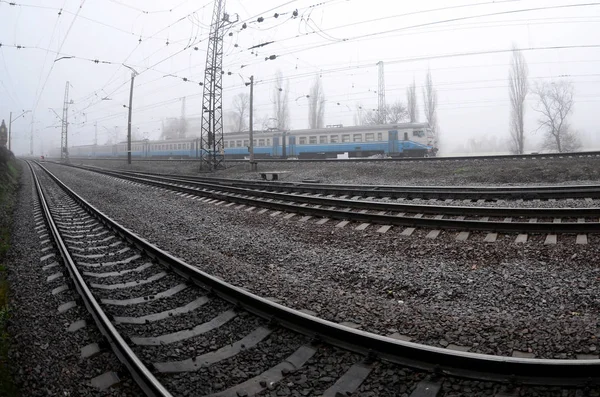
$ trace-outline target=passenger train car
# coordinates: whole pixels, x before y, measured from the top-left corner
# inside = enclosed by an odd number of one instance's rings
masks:
[[[294,130],[285,132],[279,131],[255,131],[253,139],[255,158],[281,158],[318,159],[337,158],[337,155],[347,153],[349,158],[366,157],[377,155],[396,157],[424,157],[435,153],[432,133],[427,123],[404,123],[398,124],[343,127],[335,126],[319,129]],[[196,158],[201,155],[200,141],[197,137],[180,139],[156,141],[132,141],[132,158],[164,158],[169,159]],[[90,157],[94,158],[127,157],[127,142],[112,145],[88,145],[69,148],[70,157]],[[249,132],[225,134],[222,149],[226,159],[240,159],[247,158],[249,154]]]

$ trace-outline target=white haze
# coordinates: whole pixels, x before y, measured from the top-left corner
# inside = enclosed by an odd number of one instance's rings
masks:
[[[320,73],[326,97],[325,124],[353,125],[357,102],[367,109],[377,108],[378,61],[385,61],[386,101],[406,100],[406,86],[416,79],[421,117],[423,121],[421,86],[429,67],[438,93],[438,113],[442,153],[453,153],[505,151],[509,132],[508,68],[513,42],[520,48],[573,47],[580,48],[525,50],[531,82],[568,78],[575,86],[575,109],[570,124],[581,133],[585,151],[600,147],[599,107],[600,72],[600,40],[600,3],[584,6],[506,13],[510,11],[579,4],[584,2],[559,0],[469,1],[300,0],[296,1],[272,0],[250,1],[228,0],[225,7],[232,19],[248,20],[247,30],[236,24],[225,39],[223,110],[230,110],[234,95],[249,90],[244,84],[252,74],[255,79],[255,120],[272,117],[272,80],[279,69],[288,80],[291,129],[307,128],[308,120],[307,94],[316,75]],[[30,134],[33,129],[35,154],[43,153],[60,142],[60,121],[49,107],[61,115],[66,80],[70,82],[69,145],[90,144],[94,141],[94,123],[98,124],[98,143],[105,143],[117,130],[119,140],[125,139],[130,70],[120,65],[124,63],[140,72],[135,81],[133,127],[142,137],[159,138],[162,120],[182,115],[181,97],[186,97],[186,117],[199,117],[201,106],[205,59],[213,2],[193,0],[22,0],[14,6],[0,1],[0,117],[8,121],[10,111],[15,116],[26,110],[36,110],[13,123],[13,150],[18,154],[29,153]],[[537,128],[532,95],[528,97],[526,114],[526,152],[539,150],[542,134]],[[253,51],[247,48],[271,41],[275,42]],[[261,23],[255,22],[260,15],[266,19]],[[290,17],[297,8],[298,18]],[[273,54],[277,59],[264,61]]]

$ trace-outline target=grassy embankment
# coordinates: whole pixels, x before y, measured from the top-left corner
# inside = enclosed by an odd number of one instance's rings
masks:
[[[10,236],[12,221],[13,210],[15,205],[19,178],[19,168],[13,156],[4,148],[0,148],[0,397],[12,397],[18,395],[17,389],[12,380],[9,362],[8,353],[10,342],[9,336],[6,329],[7,321],[10,317],[9,296],[9,288],[6,271],[6,257],[10,244]]]

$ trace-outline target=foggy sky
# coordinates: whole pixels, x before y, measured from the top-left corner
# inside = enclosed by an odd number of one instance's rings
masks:
[[[405,87],[416,79],[421,121],[424,120],[421,87],[429,67],[438,93],[440,137],[442,148],[449,152],[463,146],[470,138],[493,137],[501,143],[508,139],[509,106],[507,77],[511,45],[530,50],[523,52],[529,67],[530,83],[568,78],[575,86],[575,105],[571,125],[582,133],[586,149],[600,146],[598,119],[600,99],[600,48],[542,49],[547,47],[600,45],[600,5],[506,13],[512,11],[584,3],[564,0],[464,1],[298,0],[227,0],[226,11],[241,23],[234,24],[225,40],[223,107],[229,111],[234,95],[249,90],[243,83],[255,75],[255,120],[273,116],[271,97],[275,72],[280,69],[289,82],[289,103],[292,129],[308,128],[308,93],[315,76],[320,74],[326,97],[325,124],[353,125],[356,105],[360,103],[364,109],[377,108],[378,60],[385,63],[386,102],[406,101]],[[125,139],[131,71],[123,63],[139,72],[134,85],[133,128],[152,140],[159,137],[162,119],[181,116],[181,97],[186,97],[186,116],[200,116],[204,71],[208,32],[213,9],[212,1],[178,0],[22,0],[16,7],[0,1],[0,119],[8,120],[10,110],[15,117],[25,110],[34,110],[13,123],[13,150],[18,154],[29,153],[29,138],[33,126],[36,155],[60,143],[60,121],[50,108],[62,115],[65,84],[70,81],[69,145],[94,143],[94,123],[98,124],[98,144],[105,143],[117,129],[119,141]],[[527,151],[538,150],[542,135],[537,129],[534,97],[528,96],[525,122]],[[251,51],[247,48],[270,41],[275,42]],[[259,16],[265,17],[262,23],[255,22]],[[241,29],[242,22],[247,21],[247,29]],[[272,54],[278,58],[265,61]]]

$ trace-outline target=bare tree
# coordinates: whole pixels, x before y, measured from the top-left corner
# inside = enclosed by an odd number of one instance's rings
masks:
[[[234,131],[239,132],[245,131],[249,125],[247,121],[249,114],[249,95],[246,93],[239,93],[234,97],[233,102],[233,110],[232,114],[234,118]]]
[[[309,103],[309,128],[311,129],[322,128],[324,124],[324,116],[325,100],[324,93],[320,77],[317,75],[313,84],[310,90]]]
[[[437,92],[434,88],[430,70],[428,70],[423,90],[424,110],[427,121],[431,129],[433,136],[434,145],[437,146],[439,129],[437,117]]]
[[[390,124],[405,122],[408,118],[408,113],[407,108],[401,101],[397,101],[392,104],[387,104],[386,107],[387,122]],[[382,118],[380,117],[378,108],[367,111],[363,111],[361,106],[359,106],[357,119],[360,123],[360,125],[377,125],[382,123]]]
[[[277,119],[277,128],[281,131],[287,130],[289,126],[289,107],[288,103],[289,83],[284,81],[282,73],[279,69],[276,74],[275,86],[274,86],[272,99],[274,107],[274,113],[273,118]]]
[[[406,106],[400,101],[397,101],[392,104],[386,106],[387,110],[387,120],[389,124],[394,124],[406,121],[409,117],[409,113]]]
[[[580,145],[576,132],[571,129],[567,120],[572,112],[574,102],[573,98],[574,94],[574,89],[571,82],[565,80],[561,80],[556,82],[545,82],[536,84],[533,92],[537,98],[537,104],[534,109],[541,114],[538,120],[539,129],[543,130],[546,135],[545,137],[544,148],[564,152],[572,151],[578,149]]]
[[[515,154],[523,154],[525,141],[524,132],[524,104],[528,91],[528,67],[523,55],[513,44],[511,67],[509,71],[509,93],[511,105],[510,122],[511,148],[511,152]]]
[[[412,84],[407,89],[407,104],[408,118],[411,123],[418,122],[418,106],[416,92],[416,84],[414,78]]]

